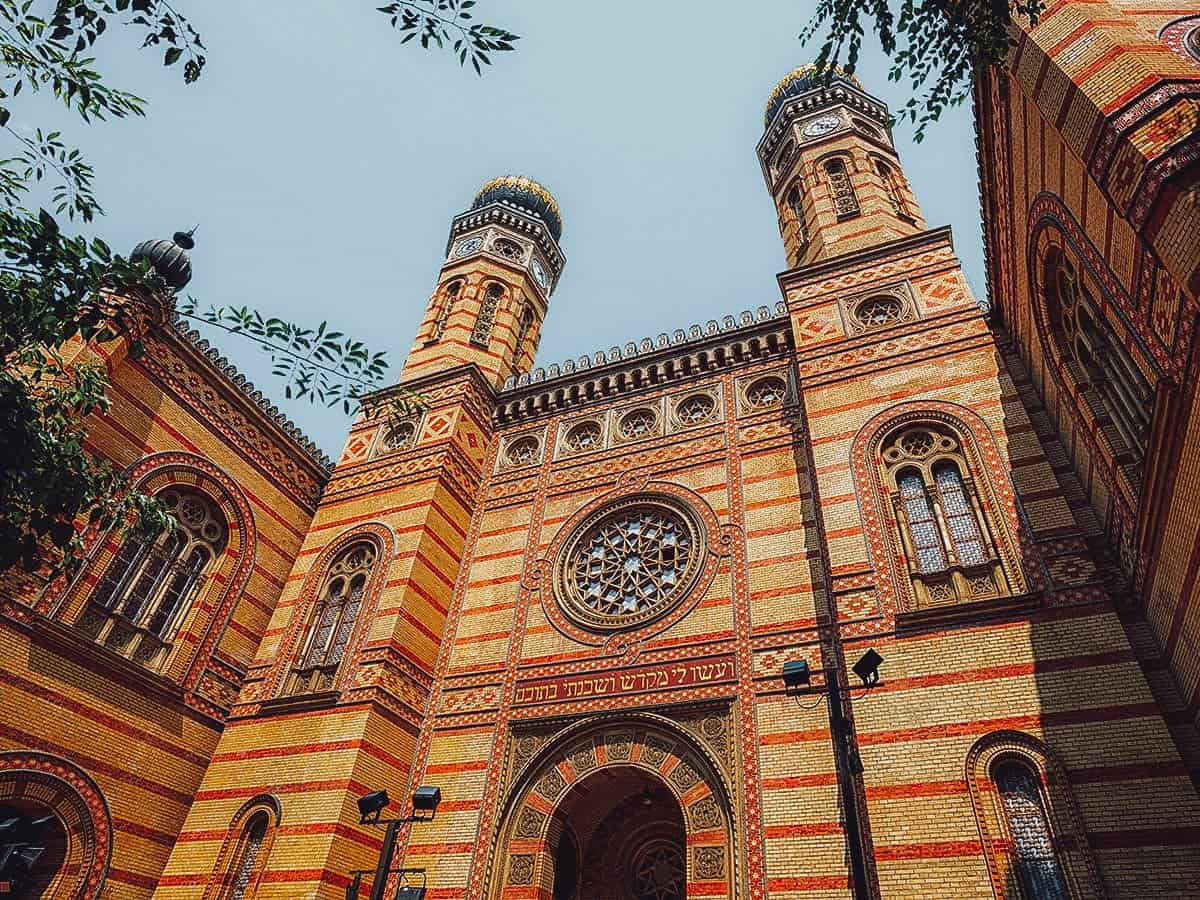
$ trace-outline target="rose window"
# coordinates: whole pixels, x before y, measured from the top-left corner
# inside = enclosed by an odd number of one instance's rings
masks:
[[[877,296],[861,302],[855,309],[855,316],[864,327],[871,328],[883,327],[900,321],[903,313],[903,305],[898,298],[886,296]]]
[[[394,426],[385,433],[382,443],[384,451],[394,451],[411,446],[414,442],[416,431],[415,422],[405,421]]]
[[[513,441],[506,450],[506,458],[511,465],[528,465],[536,461],[541,447],[537,438],[530,436],[524,436]]]
[[[565,439],[566,446],[571,450],[580,452],[600,448],[602,440],[602,432],[598,423],[590,421],[574,425],[567,433]]]
[[[513,241],[503,238],[497,238],[492,246],[493,250],[500,255],[511,260],[518,261],[524,256],[524,250],[520,245]]]
[[[783,379],[777,376],[771,376],[757,380],[749,387],[746,393],[746,398],[750,406],[757,408],[765,408],[780,405],[784,398],[786,388]]]
[[[645,437],[653,433],[657,424],[657,414],[650,408],[639,408],[628,413],[621,418],[619,425],[621,435],[627,439],[635,439]]]
[[[638,497],[598,511],[570,538],[559,558],[559,586],[568,614],[586,627],[617,628],[639,623],[663,613],[683,599],[696,581],[704,556],[700,526],[691,513],[671,499]]]
[[[676,410],[676,415],[681,424],[692,425],[701,423],[712,417],[715,411],[715,402],[712,397],[706,394],[696,394],[687,398],[680,403]]]

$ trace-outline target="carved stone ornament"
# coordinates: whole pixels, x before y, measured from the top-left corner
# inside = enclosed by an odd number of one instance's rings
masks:
[[[519,768],[526,762],[536,753],[543,743],[541,736],[527,734],[517,738],[514,744],[514,761]]]
[[[710,794],[693,804],[688,809],[689,817],[694,828],[698,830],[707,830],[719,827],[722,823],[722,817],[720,808],[715,798]]]
[[[633,734],[626,732],[608,733],[605,737],[606,753],[609,759],[616,760],[630,760],[632,751]]]
[[[577,773],[581,774],[596,766],[596,759],[593,746],[589,743],[578,747],[572,750],[569,756],[570,763]]]
[[[700,779],[694,768],[685,760],[681,760],[675,768],[671,771],[670,779],[680,790],[685,792],[693,787],[698,783]]]
[[[520,854],[511,857],[509,873],[509,883],[513,885],[532,885],[534,870],[534,859],[532,855]]]
[[[518,819],[516,830],[516,836],[520,838],[536,838],[540,833],[546,818],[544,814],[534,808],[526,806],[522,811]]]
[[[565,781],[557,768],[551,768],[540,780],[537,787],[538,792],[549,800],[555,800],[566,787]]]
[[[722,847],[714,846],[699,846],[694,848],[694,869],[695,877],[699,880],[718,880],[724,878],[724,851]]]
[[[654,767],[660,766],[672,749],[672,745],[654,736],[648,736],[644,743],[644,748],[640,760],[647,765]]]

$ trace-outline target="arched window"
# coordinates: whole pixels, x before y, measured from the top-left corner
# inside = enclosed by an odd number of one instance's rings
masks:
[[[979,829],[983,853],[998,896],[1022,900],[1089,900],[1106,896],[1069,783],[1062,767],[1042,740],[1020,731],[1004,730],[984,734],[969,751],[966,762],[967,784]]]
[[[1006,576],[997,544],[991,535],[1000,531],[989,527],[982,500],[973,487],[967,454],[960,436],[938,422],[920,422],[895,430],[881,445],[881,457],[892,498],[899,545],[907,562],[916,608],[995,597],[1008,593],[1011,579]]]
[[[824,165],[836,211],[840,219],[859,215],[860,209],[844,160],[836,157],[827,161]]]
[[[527,304],[521,315],[520,324],[514,349],[514,359],[513,361],[514,369],[518,367],[524,354],[525,348],[525,343],[533,324],[533,312]]]
[[[239,844],[234,853],[233,864],[230,871],[231,881],[226,900],[245,900],[252,877],[255,873],[256,864],[260,855],[269,824],[268,814],[265,810],[254,814],[246,823]]]
[[[440,339],[443,335],[452,312],[455,303],[461,291],[462,285],[461,281],[456,280],[451,282],[445,287],[444,294],[431,340]]]
[[[993,764],[992,777],[1004,815],[1008,838],[1013,851],[1014,872],[1027,900],[1068,900],[1069,896],[1061,866],[1056,854],[1040,778],[1033,768],[1016,757],[1004,757]]]
[[[1153,398],[1149,383],[1124,346],[1113,332],[1076,266],[1064,253],[1054,253],[1048,258],[1045,284],[1047,308],[1057,346],[1072,377],[1101,407],[1116,432],[1118,437],[1114,449],[1118,462],[1137,464],[1144,458],[1148,438]]]
[[[471,338],[472,343],[484,346],[488,344],[504,289],[502,285],[496,282],[492,282],[487,285]]]
[[[788,207],[795,221],[800,245],[802,248],[808,244],[809,236],[803,206],[803,199],[798,182],[791,186],[786,197]]]
[[[318,692],[331,689],[356,621],[376,557],[375,549],[370,543],[363,542],[352,545],[338,555],[331,564],[310,619],[285,691],[292,695]]]
[[[157,497],[175,517],[177,525],[158,534],[130,533],[103,575],[79,621],[79,627],[98,642],[146,666],[159,667],[165,659],[174,634],[213,565],[224,550],[228,534],[227,522],[219,509],[205,495],[170,487]]]
[[[888,197],[892,204],[896,214],[902,218],[909,219],[911,215],[904,197],[900,190],[895,174],[889,166],[880,160],[875,160],[876,169]]]

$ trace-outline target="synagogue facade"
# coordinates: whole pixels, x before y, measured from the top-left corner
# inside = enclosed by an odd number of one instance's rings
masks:
[[[492,179],[450,225],[444,261],[398,383],[372,399],[394,413],[360,416],[332,465],[204,341],[172,317],[170,295],[140,357],[119,342],[71,348],[108,368],[114,405],[88,423],[91,445],[174,511],[179,525],[163,534],[89,533],[89,563],[69,579],[7,574],[0,582],[0,800],[0,841],[39,849],[20,885],[26,896],[80,900],[262,900],[370,895],[385,831],[360,817],[359,798],[386,788],[384,817],[407,817],[418,785],[441,791],[435,815],[400,827],[390,865],[433,900],[616,900],[882,898],[1073,900],[1193,896],[1200,877],[1200,339],[1200,17],[1101,0],[1053,5],[974,90],[989,297],[982,306],[964,277],[949,229],[926,223],[894,146],[888,109],[852,75],[797,68],[769,92],[757,151],[787,257],[777,297],[749,311],[549,365],[534,356],[557,289],[568,292],[559,204],[540,183],[518,175]],[[166,240],[138,248],[169,280],[186,281],[186,252]]]

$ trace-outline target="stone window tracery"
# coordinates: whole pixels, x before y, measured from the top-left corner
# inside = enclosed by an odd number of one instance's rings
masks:
[[[515,370],[519,365],[524,354],[525,344],[533,324],[533,315],[532,311],[527,304],[521,315],[519,328],[514,348],[514,357],[513,364]]]
[[[513,466],[524,466],[529,465],[537,461],[540,454],[540,442],[537,437],[530,435],[525,435],[514,440],[506,447],[505,456],[509,464]]]
[[[951,430],[939,424],[921,422],[900,429],[882,444],[881,456],[890,491],[899,540],[913,586],[916,608],[997,597],[1006,591],[1007,579],[992,529],[970,474],[970,466],[960,437]]]
[[[712,419],[716,412],[716,402],[710,394],[694,394],[685,398],[676,406],[675,415],[679,423],[686,426],[697,425]]]
[[[507,259],[520,262],[524,255],[524,249],[516,242],[506,238],[498,237],[493,243],[492,248],[497,254]]]
[[[759,410],[781,406],[786,396],[786,384],[780,376],[771,375],[754,380],[748,387],[745,394],[746,402],[752,409]]]
[[[1103,411],[1119,437],[1113,449],[1119,462],[1139,464],[1145,455],[1152,412],[1153,394],[1149,383],[1104,316],[1074,263],[1065,254],[1055,253],[1048,260],[1046,286],[1047,311],[1054,331],[1055,343],[1072,377]]]
[[[897,297],[885,295],[879,295],[863,300],[854,306],[854,318],[863,330],[881,328],[896,324],[904,320],[905,304]]]
[[[376,559],[376,549],[367,541],[352,545],[340,553],[331,564],[308,624],[285,689],[286,694],[294,695],[318,692],[331,689],[357,619]]]
[[[658,417],[656,411],[648,407],[640,407],[626,413],[619,419],[618,428],[620,435],[627,440],[634,440],[650,436],[657,431]]]
[[[897,215],[902,218],[910,220],[911,214],[906,201],[901,191],[894,171],[881,160],[875,160],[876,170],[882,182],[885,191]]]
[[[384,426],[384,430],[379,443],[379,452],[393,452],[409,448],[415,444],[417,435],[417,423],[413,420],[405,420],[389,426]]]
[[[653,497],[622,499],[587,518],[565,544],[558,561],[558,590],[566,614],[588,629],[617,629],[640,623],[663,614],[683,600],[694,585],[702,567],[704,552],[702,529],[693,513],[672,499]]]
[[[590,420],[572,425],[565,434],[564,443],[567,449],[576,452],[583,452],[598,449],[602,446],[603,433],[599,423]]]
[[[858,215],[861,210],[849,176],[844,160],[835,157],[826,161],[824,166],[838,217],[846,218]]]
[[[127,536],[116,556],[103,575],[78,623],[80,628],[98,642],[148,667],[160,667],[168,654],[171,639],[226,544],[229,529],[223,515],[213,502],[201,494],[170,488],[157,495],[176,520],[176,526],[155,534],[135,532]]]
[[[235,866],[231,873],[233,877],[226,900],[244,900],[259,857],[266,834],[269,822],[266,811],[255,814],[246,824],[242,840],[235,857]]]
[[[492,282],[487,285],[485,292],[471,337],[471,342],[478,345],[487,346],[504,291],[504,287],[496,282]]]
[[[441,338],[444,333],[455,303],[461,291],[462,281],[456,280],[451,282],[446,286],[432,337],[433,341]]]
[[[809,244],[809,235],[803,207],[803,199],[798,181],[789,190],[786,198],[786,202],[796,224],[798,238],[801,248]]]

